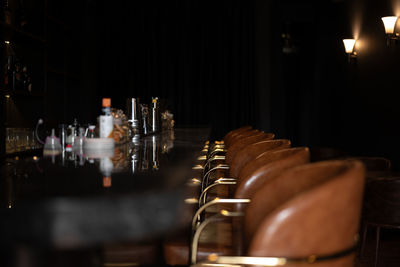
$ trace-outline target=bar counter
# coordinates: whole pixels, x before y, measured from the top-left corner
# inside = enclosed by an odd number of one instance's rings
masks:
[[[102,242],[125,241],[137,241],[160,236],[183,225],[186,204],[184,202],[187,181],[192,175],[191,169],[209,133],[208,129],[200,129],[177,129],[157,135],[144,137],[137,141],[115,147],[114,156],[101,158],[93,156],[66,152],[56,156],[45,156],[39,155],[31,157],[9,159],[1,168],[1,192],[0,227],[2,245],[17,244],[43,245],[58,248],[71,248],[91,246]]]

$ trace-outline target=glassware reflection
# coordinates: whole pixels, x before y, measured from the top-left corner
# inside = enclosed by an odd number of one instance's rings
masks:
[[[128,171],[133,173],[158,171],[160,167],[160,156],[169,152],[173,148],[175,139],[173,130],[169,131],[165,131],[161,134],[157,135],[142,137],[136,136],[128,143],[117,146],[110,151],[102,149],[85,151],[85,149],[63,150],[58,156],[56,155],[52,156],[51,161],[55,164],[59,164],[65,167],[72,167],[76,168],[83,167],[88,164],[94,164],[99,166],[99,171],[102,173],[103,177],[107,177],[107,185],[109,185],[112,173],[124,172]]]
[[[20,193],[22,188],[26,187],[28,191],[37,186],[31,186],[37,183],[42,183],[41,176],[50,165],[57,165],[57,168],[51,168],[50,172],[60,173],[64,171],[64,168],[73,169],[86,168],[84,174],[94,171],[94,176],[98,181],[99,186],[105,188],[109,188],[113,186],[113,176],[117,177],[117,172],[132,174],[133,179],[135,179],[134,174],[150,172],[159,172],[162,167],[170,160],[168,154],[174,146],[174,131],[164,131],[162,134],[140,138],[135,138],[131,142],[117,146],[108,150],[64,150],[57,154],[49,155],[41,157],[38,155],[25,157],[21,160],[18,156],[8,159],[9,163],[5,168],[4,172],[5,178],[0,184],[0,188],[3,188],[4,196],[0,202],[0,206],[4,208],[14,208],[21,197]]]
[[[114,168],[114,164],[113,163],[112,158],[101,158],[100,161],[100,170],[103,176],[103,187],[107,188],[112,186],[112,180],[111,175]]]
[[[8,154],[34,149],[41,147],[41,145],[37,142],[35,138],[33,129],[27,128],[6,128],[6,153]]]

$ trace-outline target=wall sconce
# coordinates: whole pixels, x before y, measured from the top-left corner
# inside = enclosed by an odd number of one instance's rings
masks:
[[[395,16],[387,16],[381,18],[383,22],[385,30],[387,46],[390,46],[393,39],[395,41],[400,39],[399,33],[395,33],[395,29],[396,23],[398,18]]]
[[[345,51],[348,55],[348,60],[350,63],[351,59],[354,59],[355,61],[357,54],[354,50],[356,41],[355,39],[343,39],[343,43],[345,48]]]

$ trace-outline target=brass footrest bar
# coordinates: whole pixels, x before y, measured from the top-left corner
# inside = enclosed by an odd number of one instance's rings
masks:
[[[207,186],[202,192],[199,198],[199,207],[200,207],[206,203],[207,194],[210,189],[219,185],[235,185],[236,183],[236,179],[232,178],[219,178],[212,184]]]
[[[213,161],[221,160],[225,160],[225,156],[216,155],[212,157],[208,159],[207,159],[206,163],[204,165],[204,169],[208,168]]]
[[[217,170],[228,170],[229,168],[229,166],[228,165],[220,164],[216,166],[209,170],[204,174],[204,170],[206,169],[203,169],[202,182],[202,191],[206,185],[205,184],[204,182],[205,180],[208,186],[208,180],[211,173]]]
[[[217,266],[230,266],[234,265],[236,266],[247,265],[270,266],[281,266],[285,265],[289,263],[306,263],[311,264],[323,261],[333,260],[353,254],[357,246],[355,245],[351,247],[335,253],[324,255],[311,255],[307,257],[301,258],[279,257],[252,257],[230,256],[218,256],[212,253],[208,258],[209,262],[204,262],[207,264],[206,266],[215,266],[217,265],[208,265],[209,264],[218,264]]]

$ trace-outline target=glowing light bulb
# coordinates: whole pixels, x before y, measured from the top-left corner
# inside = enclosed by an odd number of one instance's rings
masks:
[[[397,17],[395,16],[386,16],[381,18],[383,22],[385,29],[385,33],[388,34],[393,34],[394,32],[395,27],[397,19]]]
[[[352,54],[353,53],[356,40],[354,39],[343,39],[343,41],[346,53],[348,54]]]

